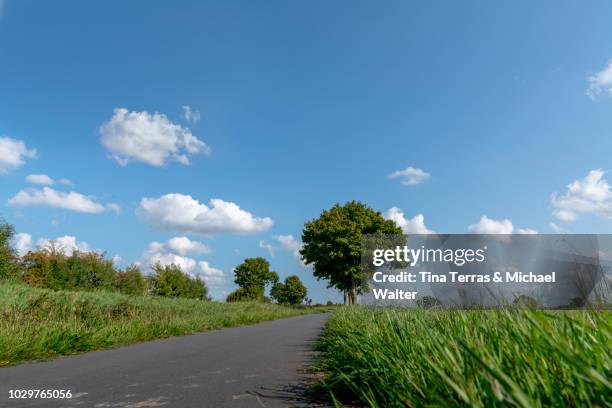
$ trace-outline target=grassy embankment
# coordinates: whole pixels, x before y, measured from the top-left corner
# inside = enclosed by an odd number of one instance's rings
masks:
[[[146,296],[129,296],[114,292],[56,291],[34,288],[20,283],[0,282],[0,367],[14,364],[19,362],[118,346],[152,339],[236,326],[316,312],[323,309],[309,308],[293,308],[254,302],[222,303],[187,299]]]
[[[575,311],[565,312],[522,311],[518,310],[494,311],[397,310],[364,308],[344,308],[337,311],[328,322],[326,330],[319,343],[321,353],[315,368],[323,372],[326,376],[314,390],[326,392],[338,402],[375,407],[434,406],[470,405],[475,406],[612,406],[612,312]]]

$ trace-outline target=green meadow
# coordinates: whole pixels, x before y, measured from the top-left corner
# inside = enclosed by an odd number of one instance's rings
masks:
[[[10,365],[29,360],[35,360],[105,348],[110,348],[142,341],[249,324],[317,312],[325,308],[287,307],[261,302],[224,303],[194,299],[127,295],[111,291],[57,291],[36,288],[20,283],[2,281],[0,287],[0,367]]]
[[[534,407],[545,406],[612,406],[612,314],[608,311],[569,311],[563,312],[519,310],[476,311],[444,310],[406,310],[351,307],[340,309],[332,315],[319,342],[320,355],[314,367],[325,377],[312,389],[318,394],[327,395],[338,405],[381,407],[459,406],[464,405],[479,407],[504,406]]]

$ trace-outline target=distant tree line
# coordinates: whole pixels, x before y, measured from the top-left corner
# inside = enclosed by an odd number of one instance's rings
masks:
[[[304,303],[307,299],[307,290],[297,275],[286,277],[284,283],[280,283],[278,274],[270,269],[270,265],[268,261],[260,256],[256,258],[248,258],[241,264],[234,269],[235,280],[233,281],[240,287],[226,297],[226,301],[230,302],[243,301],[260,301],[269,302],[274,301],[280,304],[297,305]],[[270,286],[270,297],[265,297],[265,289]]]
[[[0,219],[0,280],[9,279],[22,281],[32,286],[57,290],[109,290],[131,295],[155,295],[159,296],[191,298],[207,300],[208,290],[201,278],[193,277],[181,270],[180,266],[155,264],[150,274],[144,275],[138,265],[130,265],[123,269],[116,267],[111,260],[105,258],[104,254],[93,252],[83,252],[75,250],[69,255],[63,250],[56,247],[52,241],[48,246],[29,252],[22,257],[18,256],[11,244],[14,233],[13,227]]]

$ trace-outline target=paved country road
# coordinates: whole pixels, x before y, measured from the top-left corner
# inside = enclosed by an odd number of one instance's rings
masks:
[[[303,371],[312,354],[312,347],[328,316],[323,314],[314,314],[252,325],[148,342],[111,350],[97,351],[40,363],[31,363],[0,369],[0,407],[93,407],[97,408],[200,407],[280,407],[308,405],[306,401],[298,400],[306,376]],[[74,397],[66,400],[46,400],[42,399],[12,400],[8,398],[10,389],[69,389]]]

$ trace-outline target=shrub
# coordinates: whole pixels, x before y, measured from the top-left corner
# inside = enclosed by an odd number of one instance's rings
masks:
[[[137,265],[131,265],[123,271],[117,271],[115,285],[116,289],[125,294],[132,295],[144,295],[147,289],[147,283]]]
[[[207,289],[205,284],[201,279],[192,277],[182,271],[180,267],[175,264],[163,266],[158,263],[153,266],[153,273],[150,277],[151,287],[152,293],[159,296],[192,298],[207,299]]]
[[[14,235],[14,228],[0,219],[0,279],[3,279],[13,277],[17,275],[16,256],[14,251],[11,245],[11,241]]]
[[[99,289],[111,290],[115,288],[115,270],[111,261],[104,258],[103,254],[92,252],[83,252],[75,251],[69,256],[51,245],[51,247],[28,253],[22,258],[23,276],[25,282],[34,286],[50,288],[56,290],[77,288],[86,290]]]
[[[226,297],[226,301],[229,302],[252,301],[264,301],[266,298],[258,287],[249,286],[251,287],[244,287],[239,288],[232,292]]]

